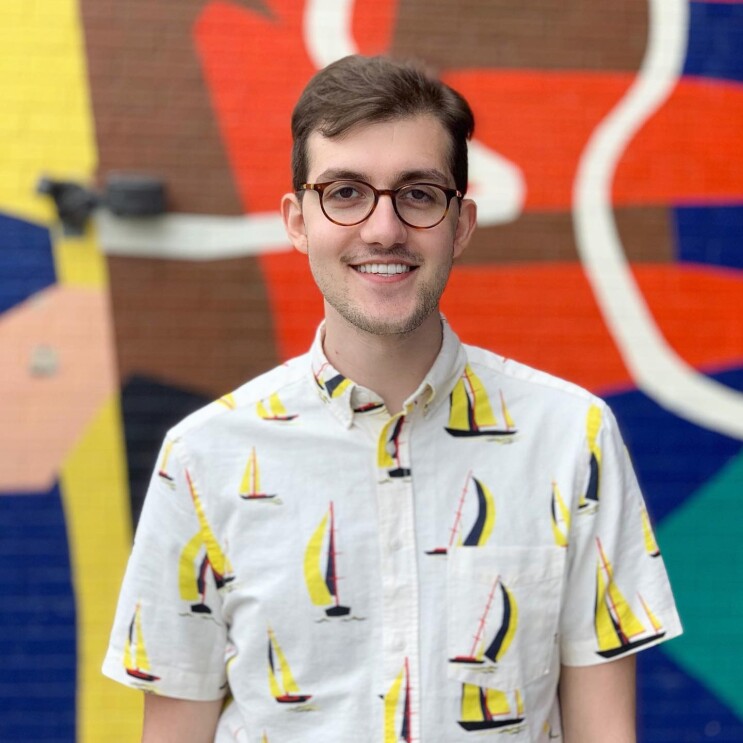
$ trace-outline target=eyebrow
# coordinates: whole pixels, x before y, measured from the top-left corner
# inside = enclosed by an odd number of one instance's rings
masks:
[[[427,181],[443,185],[446,185],[450,179],[438,169],[433,168],[431,169],[419,169],[399,172],[393,177],[392,182],[395,187],[408,183]],[[357,171],[342,169],[328,169],[318,175],[315,182],[325,182],[339,180],[358,180],[366,182],[372,182],[367,174]]]

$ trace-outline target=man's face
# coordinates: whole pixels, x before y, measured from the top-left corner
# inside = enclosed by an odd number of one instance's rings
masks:
[[[283,204],[285,221],[294,246],[308,255],[313,276],[324,297],[326,318],[335,315],[362,330],[378,335],[410,333],[437,312],[440,297],[446,284],[453,261],[465,247],[475,221],[475,204],[466,199],[461,208],[453,199],[446,218],[432,229],[415,229],[399,221],[389,196],[382,196],[370,217],[360,224],[348,227],[332,223],[321,213],[319,193],[305,192],[301,206],[294,195],[286,195]],[[396,188],[406,184],[425,181],[452,188],[454,184],[448,165],[449,135],[434,117],[423,115],[380,123],[357,126],[341,137],[330,139],[315,131],[308,139],[308,183],[319,183],[341,179],[363,180],[380,189]]]

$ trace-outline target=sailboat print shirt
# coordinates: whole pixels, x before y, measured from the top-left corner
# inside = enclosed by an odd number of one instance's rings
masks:
[[[322,354],[322,327],[310,352],[256,379],[184,420],[168,433],[146,499],[121,594],[104,672],[118,681],[149,692],[193,700],[227,699],[216,741],[283,742],[455,743],[471,740],[548,741],[561,739],[556,691],[560,666],[600,664],[675,636],[682,632],[664,567],[615,419],[603,402],[582,389],[489,352],[461,344],[444,320],[443,345],[435,364],[399,414],[390,416],[376,395],[340,375]]]

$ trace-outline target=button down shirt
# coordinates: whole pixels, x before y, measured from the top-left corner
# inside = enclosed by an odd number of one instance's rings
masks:
[[[677,635],[681,631],[667,577],[638,486],[612,414],[603,402],[580,388],[481,349],[462,345],[444,321],[443,345],[432,368],[398,414],[390,415],[377,395],[339,374],[322,354],[322,327],[310,352],[258,378],[187,418],[168,433],[147,495],[122,591],[104,672],[125,684],[164,695],[195,700],[227,698],[216,739],[280,743],[346,741],[449,743],[505,733],[508,741],[547,741],[561,738],[556,691],[560,666],[600,664]]]

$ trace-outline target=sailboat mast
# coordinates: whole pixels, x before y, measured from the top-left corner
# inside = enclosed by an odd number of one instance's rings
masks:
[[[336,606],[339,606],[339,602],[338,579],[336,567],[335,535],[334,512],[333,501],[330,501],[329,511],[330,517],[329,542],[328,556],[329,568],[328,572],[332,575],[332,581],[331,592],[334,598]]]
[[[498,575],[495,580],[488,597],[487,603],[484,611],[480,618],[477,630],[470,655],[474,658],[476,656],[477,648],[480,643],[484,630],[488,614],[490,610],[496,589],[500,581],[500,575]]]
[[[449,548],[453,546],[459,529],[459,525],[462,515],[463,506],[469,482],[472,475],[471,469],[467,474],[465,481],[459,500],[453,525],[450,530]]]

